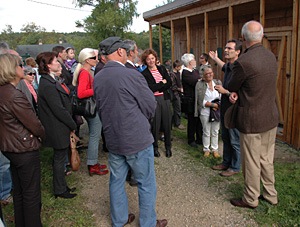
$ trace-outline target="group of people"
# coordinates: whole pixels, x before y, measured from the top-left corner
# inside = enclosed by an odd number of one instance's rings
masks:
[[[139,203],[139,224],[144,227],[165,227],[169,221],[157,219],[155,210],[156,198],[156,184],[154,164],[154,157],[159,157],[158,143],[160,132],[164,134],[165,155],[168,159],[172,156],[171,135],[172,124],[179,128],[181,107],[186,114],[188,123],[187,130],[188,144],[193,147],[203,144],[204,157],[208,157],[212,153],[215,158],[220,157],[218,149],[218,134],[220,121],[224,146],[222,163],[211,168],[222,171],[220,175],[229,177],[239,172],[241,161],[245,180],[244,193],[242,199],[234,199],[230,201],[234,206],[250,208],[258,207],[258,199],[263,199],[274,205],[278,203],[277,193],[274,187],[274,177],[273,158],[278,114],[275,101],[276,93],[276,58],[261,45],[263,34],[263,27],[257,21],[250,21],[243,26],[242,35],[247,48],[240,58],[242,43],[237,40],[228,40],[224,50],[226,63],[222,61],[214,51],[210,51],[209,55],[224,71],[224,81],[215,80],[211,66],[203,62],[198,71],[196,67],[196,61],[193,54],[187,53],[182,56],[181,61],[175,60],[172,71],[159,64],[157,54],[153,49],[145,49],[139,58],[145,67],[136,66],[139,55],[136,43],[131,40],[122,40],[118,37],[109,37],[99,43],[99,54],[95,49],[85,48],[79,52],[78,62],[73,61],[71,68],[67,66],[63,62],[71,63],[66,58],[66,50],[59,46],[48,52],[41,53],[35,58],[40,77],[34,86],[34,70],[24,68],[20,56],[9,49],[0,53],[0,151],[10,162],[14,191],[13,195],[16,226],[42,226],[40,216],[41,206],[39,149],[42,144],[53,148],[53,189],[55,197],[74,198],[76,188],[68,187],[65,176],[65,167],[70,147],[70,136],[75,135],[78,126],[72,113],[70,94],[75,88],[79,98],[95,97],[97,109],[97,115],[91,118],[85,117],[89,128],[89,140],[87,156],[87,165],[89,174],[104,175],[108,173],[107,165],[98,163],[98,149],[101,131],[105,139],[105,147],[109,151],[108,158],[110,177],[109,183],[111,220],[114,227],[121,227],[134,221],[135,215],[129,212],[125,184],[127,178],[138,187]],[[237,106],[235,126],[230,128],[225,127],[228,109]],[[18,87],[23,79],[29,91],[28,95]],[[263,184],[263,194],[260,196],[260,179]],[[264,116],[265,108],[269,108],[270,114]],[[208,55],[202,54],[200,58],[206,59]],[[174,108],[173,118],[171,111],[172,103]],[[268,61],[268,69],[263,61]],[[26,84],[32,85],[30,89]],[[35,90],[37,95],[32,95]]]

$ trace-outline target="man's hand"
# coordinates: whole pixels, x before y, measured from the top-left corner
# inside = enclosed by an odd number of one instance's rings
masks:
[[[217,51],[211,51],[210,50],[209,55],[211,58],[211,60],[212,58],[215,62],[217,58],[218,60],[218,55]]]
[[[233,105],[238,99],[238,94],[236,92],[232,92],[229,98],[230,101]]]
[[[217,85],[214,87],[216,91],[217,90],[219,93],[223,94],[227,94],[229,92],[225,89],[224,89],[222,85]]]

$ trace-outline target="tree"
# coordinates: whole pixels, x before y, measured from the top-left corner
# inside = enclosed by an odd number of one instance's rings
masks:
[[[22,31],[20,32],[27,32],[25,33],[36,32],[46,32],[46,29],[38,25],[37,25],[33,22],[25,24],[24,24],[20,30]]]
[[[83,27],[90,37],[90,43],[93,44],[92,46],[98,45],[99,41],[100,41],[110,36],[118,36],[123,37],[126,32],[133,21],[133,17],[137,17],[136,7],[137,1],[131,0],[77,0],[76,3],[79,7],[86,5],[93,6],[92,14],[81,22],[80,20],[76,22],[77,26]]]

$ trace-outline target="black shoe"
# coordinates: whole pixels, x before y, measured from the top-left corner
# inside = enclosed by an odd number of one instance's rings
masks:
[[[74,192],[76,189],[76,187],[69,188],[67,185],[67,191],[72,192]]]
[[[158,150],[154,150],[154,156],[156,157],[160,157],[160,154]]]
[[[202,140],[197,140],[194,142],[198,145],[203,145]]]
[[[195,143],[197,142],[193,142],[189,143],[190,146],[194,148],[197,148],[199,146]]]
[[[68,190],[64,192],[65,193],[57,194],[55,196],[55,198],[59,197],[62,198],[69,199],[73,198],[77,196],[77,194],[71,194]]]
[[[138,183],[135,179],[131,179],[129,182],[129,185],[133,187],[135,187],[139,184]]]
[[[172,156],[172,151],[169,149],[167,149],[166,152],[166,157],[169,158]]]

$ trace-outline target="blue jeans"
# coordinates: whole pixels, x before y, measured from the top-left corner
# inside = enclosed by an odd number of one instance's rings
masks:
[[[239,132],[236,128],[232,129],[227,129],[224,124],[224,121],[222,121],[222,130],[223,150],[223,163],[221,163],[225,166],[227,166],[232,170],[237,172],[240,171],[240,161],[241,163],[240,156],[240,147]]]
[[[8,198],[12,189],[12,181],[10,169],[10,162],[0,151],[0,200],[4,200]]]
[[[100,137],[101,137],[102,124],[101,122],[98,114],[95,114],[97,115],[93,118],[85,118],[88,124],[89,130],[89,141],[87,153],[87,165],[94,165],[98,163],[98,154]]]
[[[131,168],[135,178],[138,183],[139,207],[139,225],[143,227],[152,227],[156,226],[156,213],[155,209],[156,205],[156,183],[154,165],[153,147],[151,144],[149,147],[135,154],[129,155],[119,155],[109,152],[110,180],[109,188],[110,192],[110,206],[112,222],[112,227],[123,227],[128,219],[128,201],[125,188],[125,182],[128,170]]]

